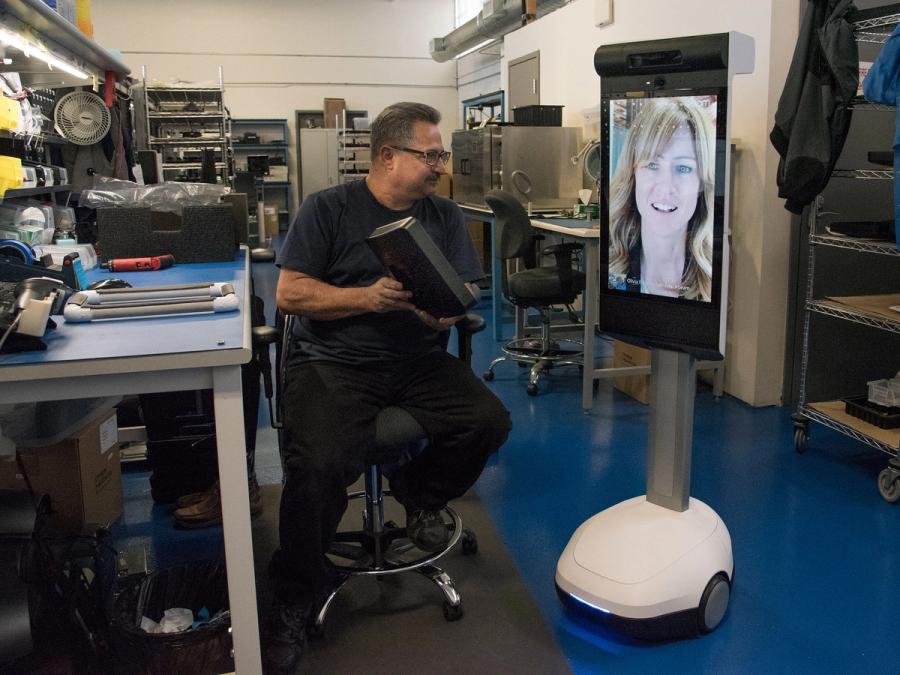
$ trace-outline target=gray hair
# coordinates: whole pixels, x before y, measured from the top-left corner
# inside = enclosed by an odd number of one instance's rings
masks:
[[[376,158],[381,148],[386,145],[408,146],[412,142],[413,136],[413,127],[416,122],[424,122],[435,125],[439,124],[441,117],[440,111],[426,104],[410,102],[399,102],[386,107],[376,118],[371,126],[370,146],[372,159]]]

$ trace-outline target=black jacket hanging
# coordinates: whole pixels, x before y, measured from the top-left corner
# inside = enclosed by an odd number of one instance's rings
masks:
[[[857,91],[859,73],[858,48],[848,16],[857,9],[851,0],[809,0],[785,86],[775,116],[775,125],[769,138],[781,157],[777,177],[779,196],[786,199],[785,208],[798,215],[825,187],[845,142],[851,119],[851,102]]]

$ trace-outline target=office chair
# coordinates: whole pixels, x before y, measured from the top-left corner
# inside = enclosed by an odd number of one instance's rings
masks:
[[[431,580],[443,594],[443,614],[447,621],[459,620],[463,614],[461,599],[450,576],[434,564],[461,541],[463,554],[474,554],[477,550],[477,539],[472,531],[463,529],[459,515],[448,505],[443,510],[444,521],[451,535],[448,543],[442,550],[432,553],[421,552],[408,541],[405,528],[385,519],[384,498],[392,493],[383,487],[383,476],[390,473],[390,468],[421,449],[427,438],[425,431],[412,416],[399,407],[386,407],[376,417],[376,434],[373,448],[366,457],[365,486],[363,490],[349,493],[350,500],[363,500],[362,529],[337,532],[327,554],[339,576],[338,582],[322,605],[315,609],[315,614],[306,631],[313,636],[321,636],[326,615],[338,593],[349,580],[358,576],[380,576],[414,571]],[[279,333],[259,330],[259,339],[276,343],[275,417],[272,425],[277,429],[280,450],[285,446],[281,396],[296,316],[283,317],[283,330]],[[470,364],[472,335],[485,329],[484,319],[476,314],[467,314],[465,318],[456,324],[458,358]],[[271,383],[266,384],[264,379],[264,387],[271,406]]]
[[[579,349],[563,349],[560,342],[566,342],[581,346],[581,341],[570,339],[559,341],[551,339],[550,333],[552,305],[565,305],[573,315],[571,305],[585,288],[586,278],[584,273],[573,267],[573,254],[584,247],[580,244],[564,243],[543,248],[542,255],[555,255],[555,266],[538,266],[536,244],[543,237],[536,233],[524,208],[518,200],[509,193],[499,190],[493,190],[485,195],[485,201],[495,215],[495,231],[499,233],[498,251],[502,267],[502,294],[519,309],[535,308],[539,311],[541,327],[540,341],[525,337],[513,339],[502,346],[504,355],[493,360],[483,377],[487,382],[494,379],[494,366],[503,361],[514,361],[520,364],[532,364],[527,392],[531,397],[537,394],[539,376],[554,367],[570,365],[583,366],[583,346]],[[509,260],[517,260],[525,268],[510,275],[507,268]]]

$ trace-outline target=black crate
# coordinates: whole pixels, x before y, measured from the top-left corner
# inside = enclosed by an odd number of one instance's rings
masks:
[[[866,395],[844,399],[846,413],[883,429],[891,429],[900,427],[900,407],[886,407],[870,402]]]
[[[513,121],[515,126],[549,126],[562,127],[562,110],[563,106],[539,105],[530,105],[517,107],[513,109]]]

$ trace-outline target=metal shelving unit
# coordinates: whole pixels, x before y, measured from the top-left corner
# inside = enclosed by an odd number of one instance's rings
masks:
[[[346,128],[346,118],[342,127],[338,129],[338,172],[339,182],[344,183],[365,178],[368,174],[371,166],[370,131],[354,130]]]
[[[847,414],[843,400],[809,401],[808,394],[813,333],[811,320],[814,315],[826,317],[830,320],[860,326],[891,335],[894,341],[900,334],[900,313],[895,319],[831,299],[815,297],[817,249],[838,249],[862,256],[859,265],[864,265],[875,256],[878,261],[900,260],[900,251],[894,242],[838,236],[822,229],[822,218],[825,214],[824,197],[820,194],[807,210],[804,223],[809,233],[809,242],[801,352],[799,401],[793,419],[795,448],[800,453],[806,449],[810,431],[810,422],[815,422],[890,455],[888,466],[878,475],[878,488],[883,498],[892,502],[900,500],[900,429],[884,429]],[[858,12],[854,15],[853,26],[858,42],[883,45],[900,20],[900,3],[884,7]],[[843,169],[833,171],[832,178],[871,181],[894,180],[894,171],[871,169]],[[853,107],[872,111],[895,111],[892,107],[856,100]],[[878,349],[877,336],[872,337],[872,349]],[[887,345],[888,354],[899,352],[891,350],[896,341]]]
[[[252,155],[266,155],[269,159],[269,174],[257,178],[258,200],[265,202],[276,201],[278,206],[279,227],[280,231],[286,231],[293,217],[293,193],[288,158],[290,139],[290,133],[286,119],[232,119],[234,163],[236,171],[247,171],[247,156]],[[260,142],[245,143],[240,140],[249,137],[245,134],[251,134],[257,137]]]
[[[173,181],[198,182],[201,178],[203,151],[212,151],[217,182],[227,184],[231,182],[233,158],[231,136],[231,120],[224,101],[224,85],[222,68],[218,67],[218,86],[202,86],[191,84],[160,85],[148,83],[146,68],[142,69],[142,83],[134,98],[143,104],[135,106],[137,119],[134,125],[144,133],[136,136],[137,145],[161,153],[164,180]]]
[[[494,92],[468,99],[462,101],[462,120],[465,129],[475,128],[485,120],[504,121],[505,91],[499,90]]]
[[[117,89],[128,92],[130,70],[124,63],[40,0],[6,0],[0,8],[0,27],[84,72],[87,77],[83,78],[58,67],[51,67],[32,53],[26,60],[21,58],[22,50],[11,45],[4,45],[6,59],[0,66],[0,72],[14,72],[19,74],[23,86],[36,90],[62,90],[102,83],[109,77],[115,78]],[[69,143],[66,139],[51,131],[52,123],[46,122],[43,133],[28,137],[0,129],[0,154],[36,161],[43,165],[62,166],[61,148]],[[36,198],[44,203],[65,204],[71,191],[71,184],[6,190],[0,202]],[[41,111],[48,119],[52,117],[52,107],[41,104]]]

